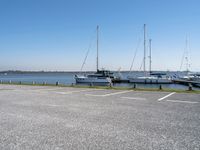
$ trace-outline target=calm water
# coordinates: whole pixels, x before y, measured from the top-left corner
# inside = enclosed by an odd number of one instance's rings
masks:
[[[75,84],[74,75],[77,74],[77,73],[65,72],[60,72],[42,73],[14,73],[10,72],[6,74],[4,73],[0,74],[0,80],[2,80],[4,82],[9,82],[10,80],[13,82],[19,82],[21,81],[23,83],[32,83],[33,81],[36,83],[41,83],[45,82],[48,84],[54,84],[57,82],[67,85]],[[114,74],[119,75],[124,79],[125,79],[129,76],[140,76],[144,74],[141,72],[130,72],[132,73],[127,72],[123,72],[119,74],[117,73]],[[183,89],[188,89],[188,87],[183,85],[175,84],[166,84],[162,85],[164,88]],[[146,88],[158,88],[159,86],[160,85],[141,84],[137,84],[137,87]],[[114,84],[114,86],[127,87],[133,87],[133,84],[127,83],[118,84],[120,83],[116,84]],[[169,77],[170,76],[177,75],[184,75],[184,72],[168,72]],[[198,90],[200,90],[200,88],[195,88]],[[78,74],[82,74],[80,73],[78,73]]]

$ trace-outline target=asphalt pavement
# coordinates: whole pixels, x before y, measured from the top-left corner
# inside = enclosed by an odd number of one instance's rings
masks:
[[[34,149],[34,150],[45,149],[57,150],[62,149],[71,149],[78,150],[87,149],[96,150],[107,149],[156,150],[200,150],[200,94],[186,94],[171,92],[152,92],[125,90],[111,90],[87,88],[54,87],[46,86],[34,86],[12,85],[0,85],[0,149],[3,150],[17,149],[21,150]]]

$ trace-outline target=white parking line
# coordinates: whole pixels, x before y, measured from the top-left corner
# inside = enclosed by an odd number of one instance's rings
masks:
[[[69,94],[82,92],[91,91],[102,90],[100,89],[86,89],[88,90],[83,90],[75,91],[61,92],[55,92],[55,93],[64,95]]]
[[[176,93],[177,92],[172,92],[174,93],[171,93],[157,100],[160,101],[161,101],[172,95]]]
[[[43,92],[48,91],[61,90],[65,88],[55,88],[49,89],[41,88],[39,89],[27,89],[27,91],[34,91],[38,92],[39,91],[40,92],[45,91]],[[24,89],[23,88],[23,90],[24,90]]]
[[[180,103],[182,103],[195,104],[200,102],[189,101],[177,100],[176,100],[165,100],[169,102]]]
[[[146,98],[134,97],[122,97],[120,98],[124,99],[137,100],[146,100]]]
[[[100,97],[104,97],[116,95],[121,94],[127,93],[133,91],[131,90],[129,91],[124,91],[112,93],[110,93],[102,95],[88,94],[84,94],[87,96],[91,96]]]
[[[48,105],[44,105],[42,106],[54,107],[62,107],[64,105],[59,105],[47,104]]]
[[[54,107],[68,107],[64,105],[49,104],[45,104],[47,105],[43,105],[41,106]]]
[[[73,92],[55,92],[56,94],[60,94],[64,95],[67,94],[71,94]]]

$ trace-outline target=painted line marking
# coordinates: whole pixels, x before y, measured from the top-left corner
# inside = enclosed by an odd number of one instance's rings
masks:
[[[26,91],[37,91],[35,92],[40,91],[45,91],[43,92],[47,91],[60,90],[64,88],[56,89],[58,88],[50,89],[40,88],[42,89],[29,89]]]
[[[84,92],[91,91],[102,90],[100,89],[94,89],[90,90],[92,89],[86,89],[88,90],[83,90],[75,91],[61,92],[54,92],[58,94],[63,94],[63,95],[75,93]]]
[[[146,98],[134,97],[122,97],[120,98],[124,99],[137,100],[146,100]]]
[[[54,107],[65,107],[63,105],[59,105],[47,104],[48,105],[44,105],[42,106]]]
[[[99,97],[103,97],[105,95],[99,95],[89,94],[85,94],[86,96],[90,96]]]
[[[15,89],[0,89],[0,91],[11,91],[9,90],[15,91]]]
[[[165,101],[177,103],[182,103],[195,104],[200,103],[198,102],[190,101],[176,100],[167,100]]]
[[[64,95],[67,94],[71,94],[68,92],[55,92],[56,94],[60,94]]]
[[[114,95],[122,94],[130,92],[132,92],[132,90],[128,91],[124,91],[111,93],[106,94],[102,95],[89,94],[85,94],[86,96],[90,96],[101,97],[113,96]]]
[[[161,101],[167,98],[168,97],[169,97],[177,92],[172,92],[174,93],[171,93],[157,100],[160,101]]]

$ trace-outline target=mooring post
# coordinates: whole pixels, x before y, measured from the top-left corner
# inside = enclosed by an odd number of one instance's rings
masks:
[[[93,85],[93,83],[90,83],[90,87],[94,86]]]
[[[192,84],[190,83],[189,82],[188,89],[190,91],[194,90],[192,88]]]
[[[113,87],[112,83],[109,83],[109,86],[110,88]]]

